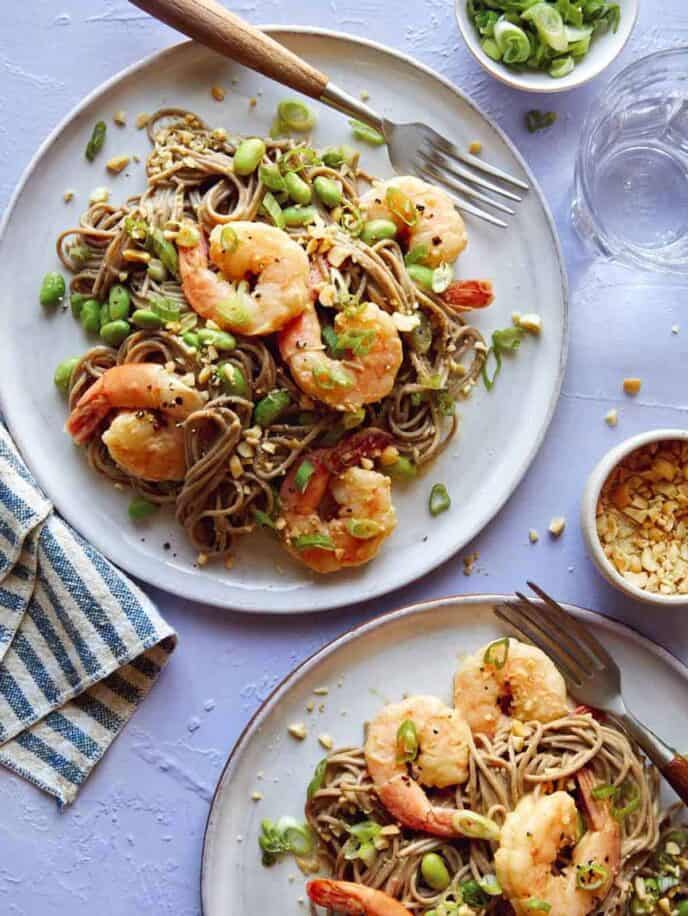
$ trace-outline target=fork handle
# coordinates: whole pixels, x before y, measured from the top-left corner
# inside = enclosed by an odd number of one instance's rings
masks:
[[[328,77],[261,30],[253,26],[225,8],[216,0],[129,0],[136,6],[161,21],[217,52],[290,88],[322,102],[339,111],[363,121],[378,130],[382,129],[382,120],[373,110],[331,83]]]
[[[688,805],[688,759],[684,757],[675,749],[666,743],[627,710],[621,718],[623,726],[656,766],[684,803]]]

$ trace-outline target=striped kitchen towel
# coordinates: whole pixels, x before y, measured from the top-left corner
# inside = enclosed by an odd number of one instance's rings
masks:
[[[5,427],[0,423],[0,763],[56,797],[61,805],[72,803],[83,783],[152,687],[176,645],[176,636],[147,597],[57,515],[20,457]]]

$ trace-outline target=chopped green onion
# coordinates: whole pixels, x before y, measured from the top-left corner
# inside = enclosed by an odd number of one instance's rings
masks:
[[[233,253],[237,248],[239,244],[239,240],[235,231],[231,225],[225,225],[220,232],[220,242],[223,252],[228,253]]]
[[[285,152],[279,160],[279,166],[282,173],[286,173],[290,171],[298,172],[302,171],[306,168],[320,164],[320,160],[316,151],[309,147],[296,147]]]
[[[267,527],[272,529],[276,529],[276,525],[273,519],[264,511],[254,507],[252,507],[252,513],[257,524],[262,527]]]
[[[349,351],[355,356],[365,356],[369,353],[377,338],[376,330],[370,328],[358,329],[354,328],[344,332],[343,334],[337,335],[337,348],[340,352]]]
[[[294,484],[297,490],[301,493],[303,493],[307,487],[310,480],[315,471],[314,465],[308,460],[304,459],[299,466],[294,478]]]
[[[510,646],[509,637],[504,637],[489,644],[486,649],[484,655],[483,660],[486,665],[492,666],[499,670],[504,667],[508,658]]]
[[[382,526],[377,522],[371,519],[361,519],[351,518],[346,521],[346,526],[347,530],[352,537],[361,540],[369,540],[379,535],[382,530]]]
[[[385,199],[386,205],[390,211],[409,227],[413,226],[417,223],[418,213],[415,205],[412,200],[397,187],[392,186],[387,188]]]
[[[400,456],[394,464],[383,466],[381,470],[390,477],[400,480],[409,480],[417,477],[417,468],[406,456]]]
[[[461,897],[462,901],[472,908],[479,909],[483,909],[489,901],[486,893],[476,879],[469,879],[464,881],[460,885]]]
[[[315,768],[313,776],[307,787],[307,799],[309,800],[321,789],[325,779],[328,762],[328,758],[322,758]]]
[[[502,17],[493,27],[493,37],[499,49],[501,60],[507,64],[525,63],[529,59],[531,52],[531,45],[528,36],[524,30],[517,25]]]
[[[522,19],[533,23],[541,40],[555,51],[560,52],[566,52],[568,48],[564,23],[560,13],[555,7],[543,0],[527,8],[521,15]]]
[[[597,890],[603,886],[609,877],[609,870],[604,866],[596,862],[592,862],[582,865],[578,865],[576,871],[576,886],[582,890],[591,891]]]
[[[571,73],[574,68],[574,60],[572,56],[568,55],[564,57],[556,59],[552,64],[549,70],[549,74],[554,78],[561,78]]]
[[[282,210],[278,202],[272,193],[269,190],[264,196],[262,201],[261,208],[270,218],[276,227],[283,229],[285,226],[285,218]]]
[[[178,255],[175,247],[169,240],[165,238],[161,229],[157,227],[148,227],[146,237],[146,245],[151,248],[156,256],[167,270],[177,277],[178,271]]]
[[[287,850],[297,856],[302,857],[308,855],[314,849],[314,841],[312,833],[308,825],[298,822],[294,817],[284,816],[277,821],[276,828],[282,835],[283,841]]]
[[[104,121],[98,121],[95,125],[85,150],[85,157],[91,162],[95,159],[96,155],[100,152],[104,144],[106,136],[107,128]]]
[[[443,416],[450,417],[454,416],[456,409],[456,403],[454,398],[446,391],[442,391],[437,394],[437,404]]]
[[[614,785],[608,784],[602,784],[593,788],[591,792],[592,797],[597,800],[602,800],[612,798],[617,794],[618,790]]]
[[[158,510],[158,506],[141,497],[134,497],[129,504],[128,511],[129,517],[134,521],[140,521],[150,517]]]
[[[377,850],[373,841],[380,835],[381,825],[373,821],[363,821],[346,828],[350,835],[343,848],[344,858],[348,861],[361,860],[369,868],[377,858]]]
[[[449,509],[451,505],[451,501],[445,485],[440,483],[435,483],[431,490],[429,500],[429,508],[430,514],[434,517]]]
[[[481,47],[488,57],[495,61],[501,61],[501,52],[497,43],[493,38],[485,38],[481,43]]]
[[[437,294],[444,293],[452,281],[454,274],[453,267],[449,264],[442,264],[433,271],[432,284],[432,291]]]
[[[542,912],[549,912],[551,909],[551,904],[538,898],[532,897],[525,901],[525,907],[530,910]]]
[[[419,751],[419,745],[417,731],[414,722],[409,719],[405,719],[400,725],[397,731],[396,740],[396,758],[398,763],[407,763],[412,762],[417,758]]]
[[[281,125],[288,130],[299,132],[305,132],[311,129],[315,123],[315,117],[306,104],[298,100],[288,99],[279,103],[277,109],[277,116]]]
[[[499,825],[494,820],[467,809],[457,812],[452,818],[452,824],[455,830],[466,837],[490,840],[499,841],[501,835],[501,831]]]
[[[177,245],[186,248],[192,248],[198,246],[200,239],[200,232],[198,227],[188,222],[184,222],[178,232],[176,239]]]
[[[314,534],[308,534],[297,537],[291,541],[292,545],[299,551],[310,549],[319,549],[327,551],[335,551],[335,546],[331,539],[326,535]]]
[[[265,427],[274,424],[291,402],[291,397],[289,393],[286,389],[275,389],[270,392],[257,403],[254,409],[254,422],[261,427]]]
[[[157,296],[151,299],[150,306],[151,310],[166,322],[173,322],[178,320],[180,316],[180,305],[167,297]]]
[[[427,257],[429,253],[428,245],[421,244],[412,247],[407,253],[404,258],[406,266],[422,263]]]
[[[621,786],[616,797],[625,802],[625,804],[619,807],[615,806],[612,809],[613,816],[618,820],[622,820],[627,816],[635,812],[640,807],[640,790],[636,783],[628,778]]]
[[[500,896],[503,892],[500,884],[495,874],[487,874],[478,880],[479,885],[484,892],[490,896]]]
[[[538,109],[533,109],[526,112],[525,117],[525,123],[527,128],[530,133],[534,133],[547,128],[554,124],[558,116],[555,112],[543,112]]]
[[[384,135],[379,131],[356,119],[350,119],[349,123],[352,129],[353,136],[357,139],[375,146],[385,145],[386,141]]]
[[[502,361],[502,354],[506,352],[515,352],[519,347],[525,332],[521,328],[510,327],[494,331],[492,335],[492,344],[482,368],[482,376],[487,390],[492,390],[497,377],[501,371]],[[495,361],[495,368],[490,378],[488,364],[491,355]]]
[[[360,425],[365,419],[366,414],[365,409],[362,407],[352,411],[343,413],[341,421],[343,426],[347,431]]]
[[[363,230],[365,223],[360,210],[353,204],[349,201],[345,200],[342,206],[338,210],[338,221],[341,227],[350,235],[354,237],[360,236]]]

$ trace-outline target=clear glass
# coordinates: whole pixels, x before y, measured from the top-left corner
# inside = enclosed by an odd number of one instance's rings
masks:
[[[688,46],[649,55],[632,64],[616,75],[602,92],[587,116],[577,157],[575,176],[575,197],[572,210],[573,221],[580,236],[605,256],[628,264],[671,273],[688,274]]]

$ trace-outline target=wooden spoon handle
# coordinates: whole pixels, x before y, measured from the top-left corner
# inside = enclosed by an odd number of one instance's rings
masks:
[[[199,42],[253,70],[308,96],[318,99],[322,96],[328,82],[328,78],[273,39],[226,9],[215,0],[130,0],[135,5],[156,18]]]
[[[663,775],[685,804],[688,805],[688,759],[682,756],[677,754],[662,770]]]

